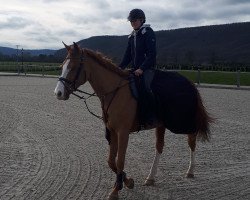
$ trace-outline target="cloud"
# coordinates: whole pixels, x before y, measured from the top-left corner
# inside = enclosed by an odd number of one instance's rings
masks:
[[[249,4],[249,0],[236,0],[238,1],[234,0],[224,0],[223,3],[226,4]]]
[[[146,12],[147,23],[150,23],[154,30],[165,30],[186,27],[228,23],[250,21],[250,1],[248,0],[191,0],[154,0],[121,0],[117,1],[111,0],[51,0],[39,0],[35,1],[31,0],[22,1],[18,0],[9,0],[0,5],[0,46],[4,44],[19,44],[29,48],[61,48],[61,41],[63,40],[68,43],[81,40],[92,36],[101,35],[123,35],[131,33],[131,27],[127,19],[129,11],[134,8],[140,8]]]
[[[29,26],[30,22],[30,21],[24,18],[20,17],[11,17],[4,20],[5,21],[0,21],[0,30],[3,29],[11,29],[15,30],[18,29],[22,29],[27,26]]]

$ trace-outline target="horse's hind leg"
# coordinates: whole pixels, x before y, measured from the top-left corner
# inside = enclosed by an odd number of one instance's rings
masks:
[[[156,133],[156,150],[154,160],[150,170],[150,172],[144,184],[144,185],[149,186],[154,185],[155,181],[155,175],[157,174],[157,170],[160,157],[163,151],[164,143],[165,127],[157,127],[156,130],[155,135]]]
[[[188,170],[186,176],[188,178],[194,178],[194,174],[195,162],[195,156],[196,140],[196,136],[198,135],[194,134],[188,134],[188,144],[190,148],[190,162]]]

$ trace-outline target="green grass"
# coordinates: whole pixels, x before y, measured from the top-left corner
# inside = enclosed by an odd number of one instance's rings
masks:
[[[208,71],[201,71],[200,74],[201,75],[200,77],[201,83],[216,84],[232,85],[236,85],[237,83],[237,72],[226,72]],[[245,86],[250,86],[250,72],[241,72],[240,75],[240,85]],[[178,71],[178,72],[194,82],[197,82],[198,72],[196,71]]]

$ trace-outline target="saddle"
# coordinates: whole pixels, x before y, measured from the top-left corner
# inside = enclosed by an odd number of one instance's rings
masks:
[[[151,84],[154,77],[154,70],[148,70],[143,73],[143,77],[141,78],[137,76],[135,76],[132,72],[129,76],[129,84],[130,90],[132,94],[133,97],[137,100],[139,100],[139,97],[140,91],[139,91],[141,87],[140,87],[141,85],[139,84],[143,84],[143,85],[147,91],[152,91],[151,88]]]
[[[154,73],[150,73],[144,77],[145,81],[145,87],[150,87],[145,90],[150,90],[154,97],[156,103],[152,107],[154,108],[153,111],[157,121],[163,122],[164,126],[172,132],[174,133],[181,134],[193,133],[196,129],[195,119],[197,107],[197,90],[193,83],[183,76],[176,72],[165,72],[158,70],[154,70]],[[149,98],[145,97],[146,96],[141,97],[140,86],[141,84],[137,82],[142,81],[136,77],[132,75],[130,77],[130,89],[133,96],[138,102],[140,110],[139,111],[139,121],[144,121],[140,119],[146,114],[142,112],[147,109],[141,102],[147,102]],[[140,98],[145,98],[141,100]]]

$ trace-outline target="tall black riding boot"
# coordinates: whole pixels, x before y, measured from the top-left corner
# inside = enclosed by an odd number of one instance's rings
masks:
[[[144,114],[143,118],[146,125],[153,125],[157,122],[156,107],[156,102],[155,97],[151,89],[151,85],[154,75],[154,70],[146,70],[143,74],[141,87],[141,91],[143,99],[143,104]]]

